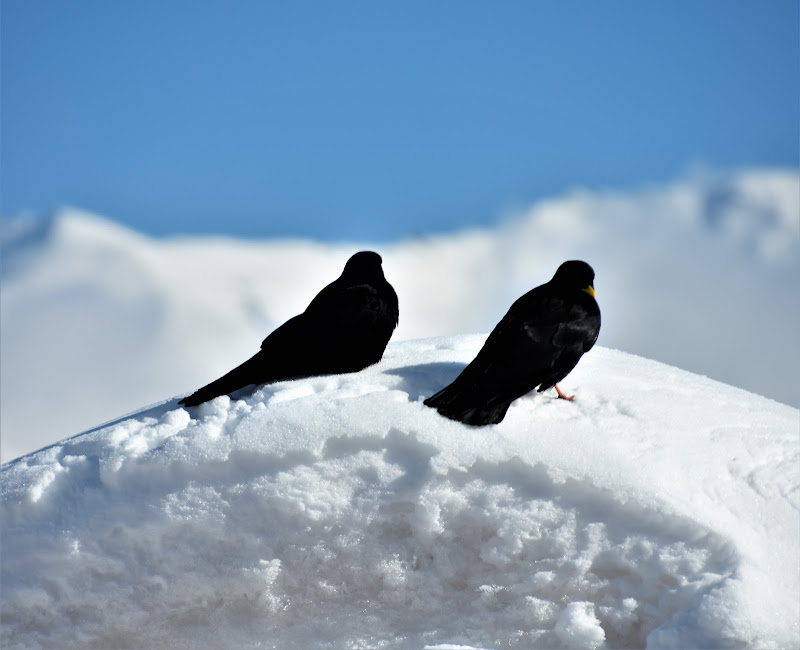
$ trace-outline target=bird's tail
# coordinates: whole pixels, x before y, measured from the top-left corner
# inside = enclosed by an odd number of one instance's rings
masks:
[[[424,401],[425,405],[435,408],[440,414],[450,419],[474,426],[482,426],[490,424],[497,424],[503,420],[510,405],[510,401],[484,403],[480,398],[469,391],[465,391],[450,385]]]
[[[250,384],[261,383],[254,373],[257,364],[256,355],[218,379],[201,388],[179,401],[180,405],[190,407],[198,405],[219,396],[229,394]]]

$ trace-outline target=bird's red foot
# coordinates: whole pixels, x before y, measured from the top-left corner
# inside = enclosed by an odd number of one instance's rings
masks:
[[[569,401],[573,401],[574,397],[574,395],[569,395],[569,396],[562,392],[556,383],[554,386],[558,396],[558,398],[563,399]]]

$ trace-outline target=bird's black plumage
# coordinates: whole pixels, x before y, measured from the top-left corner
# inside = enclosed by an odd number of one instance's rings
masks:
[[[397,294],[384,276],[381,257],[375,252],[358,252],[349,259],[340,277],[320,291],[304,312],[290,319],[265,338],[258,353],[235,369],[180,401],[184,406],[193,406],[252,384],[262,384],[317,375],[346,373],[358,371],[379,361],[398,322],[399,315]]]
[[[566,376],[597,340],[600,326],[600,311],[594,296],[594,271],[583,261],[569,261],[562,264],[550,281],[526,293],[516,301],[491,333],[476,357],[449,386],[425,400],[425,404],[436,409],[446,417],[473,425],[487,425],[502,421],[511,403],[535,388],[541,392],[554,386]]]

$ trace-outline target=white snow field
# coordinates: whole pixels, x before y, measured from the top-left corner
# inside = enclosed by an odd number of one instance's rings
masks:
[[[152,239],[95,216],[67,209],[47,223],[13,219],[0,229],[3,256],[0,280],[0,453],[4,462],[120,415],[209,382],[253,355],[268,332],[303,310],[318,291],[338,276],[351,253],[371,248],[383,255],[385,272],[400,297],[400,324],[393,341],[490,331],[517,297],[551,278],[561,261],[583,258],[594,267],[603,323],[599,344],[674,365],[800,407],[800,343],[796,331],[800,316],[800,173],[796,170],[749,170],[726,175],[696,175],[671,184],[627,192],[575,191],[513,211],[498,226],[378,245],[367,242],[326,244],[303,241],[247,241],[208,237]]]
[[[382,362],[359,373],[286,382],[216,400],[186,411],[174,399],[2,465],[2,648],[16,648],[754,648],[800,648],[800,412],[795,408],[650,360],[602,347],[590,351],[561,385],[577,396],[571,404],[550,393],[529,395],[514,403],[503,423],[478,429],[447,420],[420,401],[448,382],[473,358],[485,337],[473,335],[392,343]]]

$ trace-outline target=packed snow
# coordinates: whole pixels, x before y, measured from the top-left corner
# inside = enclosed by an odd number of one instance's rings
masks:
[[[501,424],[474,428],[444,419],[421,400],[452,380],[479,349],[485,336],[472,335],[391,343],[381,363],[355,374],[318,377],[260,387],[185,410],[173,399],[2,466],[2,648],[10,648],[631,648],[798,648],[800,641],[800,413],[794,408],[661,363],[596,346],[562,384],[576,399],[574,403],[534,393],[515,402]]]
[[[246,241],[207,237],[152,239],[93,215],[66,209],[49,222],[21,219],[6,222],[0,232],[3,256],[0,283],[0,453],[5,461],[171,395],[194,390],[249,358],[272,329],[303,310],[320,289],[339,275],[350,254],[370,247],[383,255],[385,272],[400,298],[400,323],[394,341],[490,331],[517,297],[549,279],[564,259],[584,259],[594,267],[603,323],[599,344],[655,359],[800,407],[800,347],[795,330],[800,318],[800,174],[795,170],[750,170],[727,175],[697,174],[671,184],[627,192],[578,190],[510,212],[497,227],[424,237],[380,245],[368,242]]]

